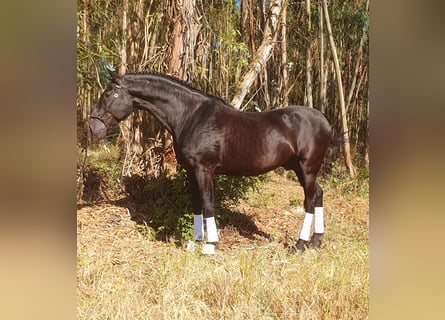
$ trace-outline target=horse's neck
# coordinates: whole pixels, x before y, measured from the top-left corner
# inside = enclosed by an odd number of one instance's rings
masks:
[[[179,100],[173,90],[166,85],[148,85],[143,82],[141,82],[135,87],[139,89],[131,90],[129,91],[135,96],[138,103],[138,107],[151,113],[161,124],[165,126],[168,131],[177,136],[182,127],[181,121],[185,112],[190,112],[190,107],[184,100]]]
[[[155,117],[169,132],[173,133],[174,127],[170,120],[165,112],[163,112],[163,108],[146,100],[142,98],[134,97],[136,98],[134,98],[137,103],[137,107],[142,110],[147,111]]]

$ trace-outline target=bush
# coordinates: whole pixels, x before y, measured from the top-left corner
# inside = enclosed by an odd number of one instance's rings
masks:
[[[356,175],[351,179],[346,172],[345,167],[341,158],[333,163],[330,174],[322,177],[321,184],[330,189],[333,190],[340,195],[346,198],[352,198],[358,196],[368,198],[369,194],[369,165],[363,162],[356,167]]]
[[[174,177],[170,178],[163,176],[151,179],[145,182],[143,193],[144,208],[148,213],[148,219],[147,224],[151,226],[155,231],[157,237],[165,240],[173,238],[174,241],[178,243],[193,239],[193,215],[191,203],[191,193],[187,178],[187,174],[185,170],[181,170]],[[247,192],[250,188],[254,188],[257,181],[261,179],[260,177],[240,177],[216,176],[214,190],[215,208],[217,212],[224,206],[231,204],[235,204],[246,197]]]
[[[78,179],[77,198],[87,202],[92,202],[104,200],[108,200],[114,196],[122,194],[122,189],[120,180],[122,169],[122,162],[118,161],[119,155],[119,150],[115,145],[105,142],[100,144],[96,143],[90,145],[86,154],[84,150],[78,150],[77,169]]]

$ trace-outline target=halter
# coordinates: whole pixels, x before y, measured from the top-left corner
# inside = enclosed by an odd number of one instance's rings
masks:
[[[107,129],[109,128],[105,121],[103,117],[104,116],[108,114],[111,118],[111,119],[117,123],[119,123],[119,121],[109,112],[105,112],[103,115],[93,116],[90,115],[89,118],[92,119],[96,119],[100,121]],[[115,87],[119,89],[122,88],[120,85],[116,84],[114,84]],[[118,94],[116,93],[114,93],[114,97],[117,98],[118,96]]]
[[[105,122],[105,118],[108,114],[108,117],[116,124],[120,122],[114,117],[114,115],[107,111],[103,115],[91,116],[90,114],[89,118],[92,119],[96,119],[100,121],[105,127],[105,128],[109,129],[109,125],[108,127],[106,120]],[[114,125],[113,123],[112,126]]]
[[[90,114],[89,118],[91,119],[95,119],[99,120],[108,130],[108,127],[106,123],[102,117],[103,116],[91,116]]]

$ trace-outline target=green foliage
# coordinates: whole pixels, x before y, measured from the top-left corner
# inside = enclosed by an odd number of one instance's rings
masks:
[[[323,178],[321,184],[328,188],[326,189],[335,190],[335,193],[339,195],[348,199],[351,199],[355,197],[369,198],[369,164],[364,164],[356,168],[357,171],[355,176],[352,178],[349,177],[345,170],[343,163],[342,164],[343,159],[339,158],[334,164],[332,168],[332,172],[327,176]]]
[[[113,193],[117,193],[121,192],[120,180],[122,171],[122,163],[119,159],[120,155],[119,147],[115,144],[105,142],[94,144],[89,146],[85,163],[85,167],[97,172],[97,174],[107,182],[106,188],[110,190]],[[84,159],[79,159],[77,163],[81,163]],[[83,153],[78,155],[83,158]]]
[[[191,203],[191,194],[189,185],[187,179],[187,174],[185,170],[181,170],[172,178],[160,177],[146,181],[144,188],[144,209],[148,212],[149,220],[147,223],[155,230],[157,238],[166,239],[172,238],[175,242],[180,243],[184,241],[193,239],[193,215]],[[240,200],[245,198],[249,189],[255,189],[255,183],[263,178],[259,177],[238,177],[216,176],[214,189],[215,207],[217,210],[231,204],[235,204]]]
[[[189,195],[185,173],[181,171],[170,179],[164,176],[152,179],[146,180],[143,187],[143,194],[144,208],[148,213],[148,219],[147,223],[155,230],[157,237],[166,239],[172,237],[175,239],[188,239],[192,237],[192,228],[189,228],[188,220],[193,220],[191,210],[191,200]]]
[[[289,204],[290,202],[290,206],[295,207],[302,207],[304,204],[303,199],[299,198],[292,198],[294,199],[290,199]]]
[[[216,207],[220,208],[224,205],[231,204],[237,204],[241,200],[246,200],[247,195],[247,191],[250,189],[257,190],[256,183],[265,179],[261,176],[257,177],[236,177],[220,175],[221,176],[216,176],[214,190],[215,188],[215,201]]]
[[[337,40],[343,39],[350,40],[348,41],[357,45],[360,40],[362,33],[363,28],[368,28],[369,22],[369,14],[364,5],[357,7],[352,3],[345,2],[329,7],[332,11],[332,23],[333,31],[335,36]]]

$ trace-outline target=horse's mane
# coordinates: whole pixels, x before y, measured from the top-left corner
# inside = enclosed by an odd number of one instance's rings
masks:
[[[186,88],[189,90],[197,93],[218,102],[224,106],[233,109],[234,107],[229,103],[227,101],[220,97],[209,94],[197,88],[186,82],[171,75],[166,74],[162,73],[152,72],[138,72],[134,73],[128,73],[125,75],[140,76],[153,76],[161,78],[163,78]]]

